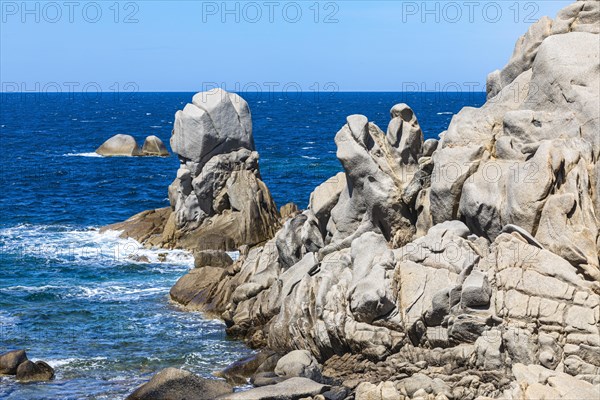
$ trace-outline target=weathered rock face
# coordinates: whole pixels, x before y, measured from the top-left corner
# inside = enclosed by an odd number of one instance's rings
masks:
[[[139,147],[135,139],[131,135],[118,134],[105,141],[95,152],[103,156],[141,156],[142,152]]]
[[[566,259],[592,279],[600,280],[598,236],[598,158],[600,154],[600,123],[598,29],[600,22],[600,4],[596,1],[579,1],[561,12],[556,22],[546,18],[539,20],[518,43],[511,61],[500,73],[500,81],[489,85],[499,88],[490,92],[487,104],[480,109],[466,108],[454,117],[435,154],[431,188],[429,193],[431,222],[435,224],[450,219],[462,219],[474,233],[494,241],[506,224],[518,225],[530,233],[546,248]]]
[[[150,246],[175,247],[196,250],[212,249],[223,250],[234,250],[243,245],[253,246],[264,242],[273,237],[279,225],[278,212],[268,189],[261,180],[258,163],[258,154],[254,149],[251,118],[247,103],[237,95],[220,90],[195,94],[192,103],[176,113],[171,146],[181,162],[176,178],[169,188],[170,209],[147,211],[128,220],[105,228],[123,231],[123,236],[132,237]]]
[[[315,189],[308,209],[290,218],[268,243],[251,249],[210,284],[192,289],[187,298],[203,299],[193,306],[222,314],[231,334],[244,336],[252,346],[266,346],[279,351],[308,350],[325,365],[324,376],[340,368],[358,377],[347,386],[354,388],[360,379],[374,383],[355,392],[366,399],[400,395],[412,398],[474,398],[478,396],[517,398],[570,395],[565,388],[581,382],[581,398],[590,398],[590,390],[598,390],[600,365],[600,318],[599,219],[600,94],[599,1],[579,1],[561,12],[556,20],[542,19],[520,40],[507,67],[489,77],[489,99],[482,108],[464,108],[437,141],[424,141],[413,110],[402,104],[393,107],[387,135],[363,116],[351,115],[336,136],[337,155],[345,171]],[[537,377],[520,386],[519,363],[534,368]]]

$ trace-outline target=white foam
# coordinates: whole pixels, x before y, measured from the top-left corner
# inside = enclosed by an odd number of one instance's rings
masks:
[[[83,363],[88,364],[92,364],[89,366],[99,365],[98,361],[102,361],[107,360],[107,357],[93,357],[89,358],[76,358],[54,359],[49,359],[45,360],[50,366],[56,369],[57,368],[68,366],[71,364],[81,364]],[[37,361],[36,359],[31,361]]]
[[[63,154],[63,156],[72,157],[76,156],[79,157],[103,157],[103,156],[97,153],[93,152],[84,152],[82,153],[71,153]]]
[[[311,160],[316,160],[320,159],[318,157],[308,156],[307,156],[304,155],[300,157]]]
[[[451,115],[455,113],[452,112],[438,112],[437,115]]]
[[[0,310],[0,327],[14,326],[15,325],[19,322],[19,318],[8,313]]]
[[[189,252],[181,250],[147,249],[143,247],[140,243],[130,238],[126,239],[120,237],[120,231],[109,231],[101,233],[95,228],[77,230],[64,226],[50,226],[25,224],[13,227],[0,229],[0,240],[3,252],[62,262],[73,262],[93,264],[146,264],[151,263],[179,267],[192,267],[194,262],[193,255]]]
[[[168,293],[169,289],[168,287],[163,287],[157,288],[151,287],[147,288],[141,287],[127,287],[116,285],[102,285],[104,286],[90,287],[84,287],[80,286],[75,288],[72,292],[65,295],[64,298],[92,299],[96,301],[134,301],[144,297],[153,296],[162,293]]]

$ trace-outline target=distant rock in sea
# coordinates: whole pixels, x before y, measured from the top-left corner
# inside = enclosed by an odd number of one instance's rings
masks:
[[[142,153],[136,141],[132,136],[123,134],[117,134],[103,143],[95,152],[101,155],[109,157],[116,156],[141,156]]]
[[[172,146],[182,163],[169,192],[172,208],[140,215],[114,227],[151,245],[241,251],[237,262],[215,266],[203,262],[178,281],[170,296],[190,309],[203,310],[221,316],[229,334],[244,338],[253,347],[266,347],[280,353],[304,350],[278,362],[290,361],[289,366],[257,377],[277,384],[223,398],[263,398],[290,390],[315,388],[302,396],[314,399],[327,398],[318,383],[297,377],[281,382],[288,370],[343,386],[355,400],[403,398],[468,399],[598,399],[600,395],[600,97],[600,1],[578,1],[561,11],[556,19],[542,18],[519,40],[507,67],[488,76],[488,101],[480,108],[466,107],[454,116],[439,141],[424,141],[416,115],[407,104],[393,105],[386,133],[362,115],[350,115],[335,137],[338,157],[345,171],[314,189],[308,210],[287,213],[282,227],[269,192],[260,179],[247,104],[238,96],[220,90],[198,94],[176,117]]]
[[[142,155],[147,156],[159,156],[163,157],[171,155],[164,144],[161,139],[154,135],[149,135],[145,140],[142,149]]]
[[[107,157],[112,157],[123,156],[127,157],[138,156],[158,156],[163,157],[171,155],[168,150],[160,138],[154,135],[148,136],[145,140],[142,148],[140,149],[134,137],[130,135],[118,134],[105,141],[95,152],[98,154]]]

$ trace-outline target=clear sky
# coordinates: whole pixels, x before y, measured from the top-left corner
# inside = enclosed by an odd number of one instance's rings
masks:
[[[552,17],[571,1],[556,0],[534,1],[269,1],[244,2],[200,1],[82,1],[26,2],[1,0],[0,79],[3,91],[29,90],[54,91],[86,90],[91,91],[197,91],[217,85],[236,91],[294,90],[387,91],[449,90],[453,87],[483,91],[487,73],[504,66],[510,57],[517,39],[532,22],[545,15]]]

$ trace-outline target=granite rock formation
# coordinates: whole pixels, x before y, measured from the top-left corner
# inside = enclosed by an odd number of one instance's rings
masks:
[[[596,399],[600,394],[600,240],[599,236],[600,144],[600,1],[578,1],[560,12],[556,19],[542,18],[519,41],[507,67],[488,76],[488,101],[480,108],[463,108],[437,140],[424,141],[414,112],[405,104],[394,105],[386,134],[362,115],[352,115],[336,135],[337,155],[344,170],[314,190],[308,209],[289,218],[269,242],[243,250],[239,260],[227,267],[200,266],[181,279],[173,289],[185,288],[172,298],[189,307],[221,314],[231,334],[243,337],[253,346],[265,346],[278,351],[308,350],[324,367],[323,376],[343,381],[357,399],[412,398],[460,399],[487,398],[525,399],[544,398]]]
[[[255,150],[250,112],[247,103],[238,95],[216,89],[211,91],[199,93],[194,96],[192,102],[176,113],[173,134],[171,138],[171,148],[179,157],[180,165],[177,175],[168,191],[171,207],[143,212],[122,223],[116,224],[103,228],[122,231],[124,237],[131,237],[149,246],[195,250],[217,249],[222,250],[234,250],[243,245],[252,246],[263,243],[273,237],[279,225],[279,214],[268,189],[261,179],[258,162],[258,154]]]

